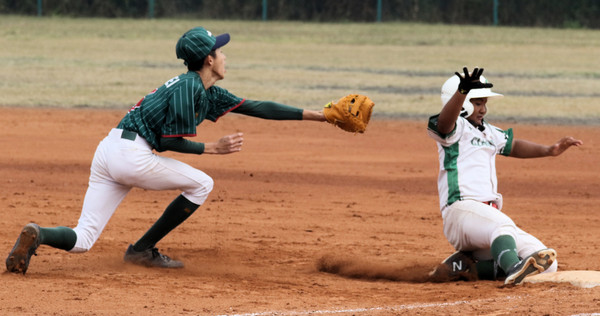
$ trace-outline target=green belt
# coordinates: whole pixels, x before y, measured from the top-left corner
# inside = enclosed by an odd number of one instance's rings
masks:
[[[137,137],[137,133],[131,131],[123,130],[122,135],[121,133],[121,138],[126,139],[133,141],[135,141],[136,137]]]

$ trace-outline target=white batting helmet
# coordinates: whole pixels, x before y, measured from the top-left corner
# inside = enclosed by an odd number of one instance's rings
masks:
[[[498,93],[492,92],[490,88],[481,88],[479,89],[473,89],[469,91],[463,104],[462,109],[460,115],[464,117],[468,117],[473,113],[474,109],[473,104],[469,101],[474,98],[493,97],[502,97],[503,95]],[[445,106],[458,89],[460,79],[457,75],[453,75],[442,85],[441,92],[441,96],[442,106]],[[484,83],[488,82],[484,76],[480,76],[480,81]]]

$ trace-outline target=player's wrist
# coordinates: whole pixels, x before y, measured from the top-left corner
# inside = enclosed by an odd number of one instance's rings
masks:
[[[204,143],[204,153],[207,154],[216,154],[217,152],[217,143]]]
[[[302,118],[303,120],[320,121],[327,121],[322,111],[320,111],[308,110],[304,109],[302,114]]]

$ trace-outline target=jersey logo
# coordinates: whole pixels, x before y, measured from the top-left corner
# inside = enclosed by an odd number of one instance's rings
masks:
[[[482,147],[495,147],[495,145],[490,141],[481,139],[477,137],[473,137],[475,138],[472,138],[471,143],[473,146]]]
[[[166,88],[168,88],[175,84],[176,83],[180,80],[179,76],[175,77],[169,80],[165,83]]]

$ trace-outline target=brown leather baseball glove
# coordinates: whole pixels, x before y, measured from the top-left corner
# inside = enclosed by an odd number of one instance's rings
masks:
[[[325,105],[323,112],[328,122],[348,132],[360,133],[364,133],[371,117],[374,102],[367,96],[356,94],[350,94],[340,99],[335,103],[332,101]]]

